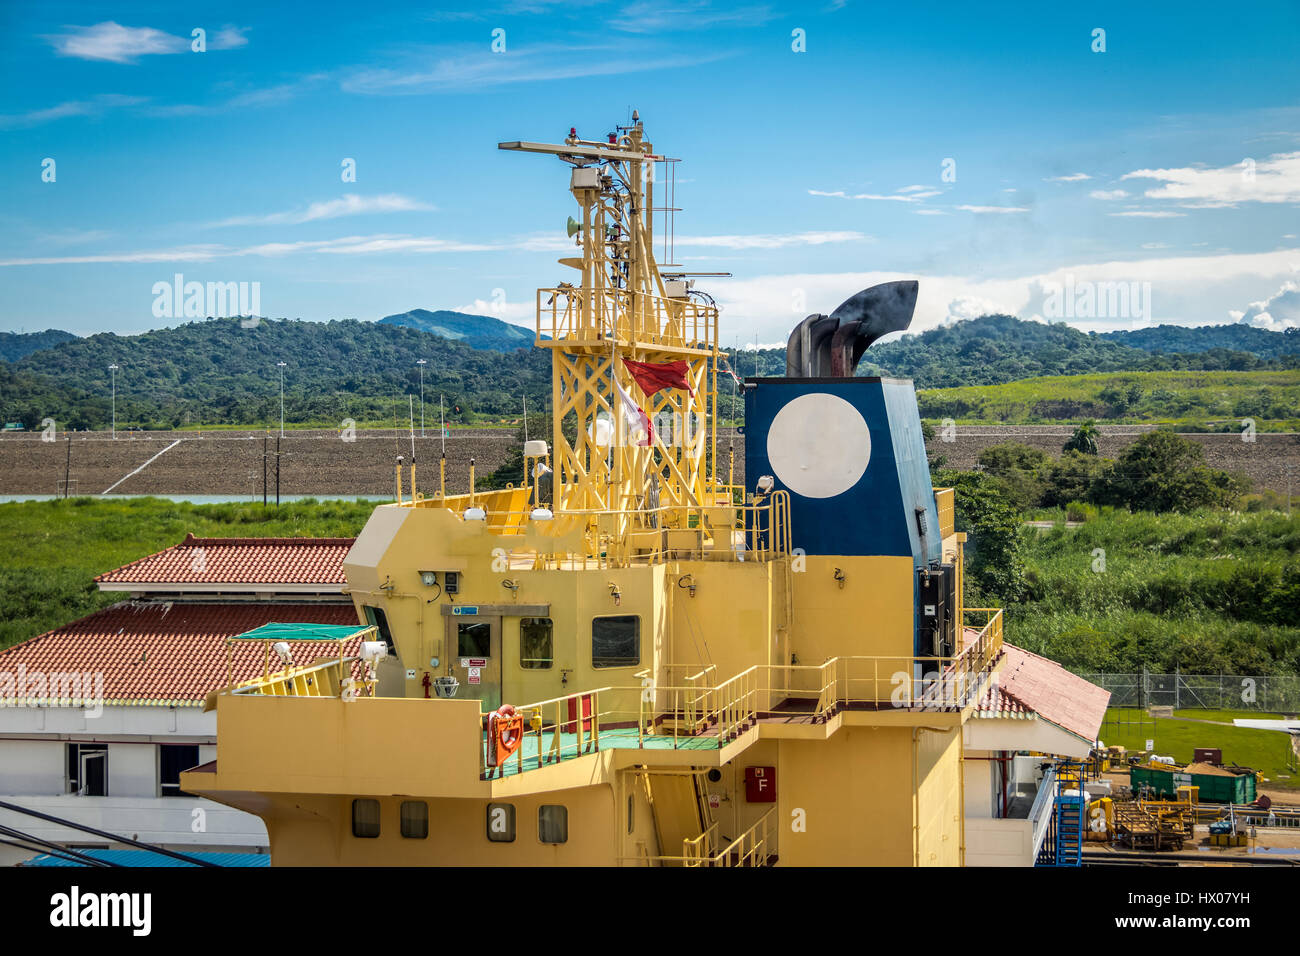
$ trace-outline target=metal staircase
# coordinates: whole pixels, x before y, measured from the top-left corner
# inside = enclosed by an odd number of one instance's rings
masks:
[[[1054,805],[1047,835],[1040,849],[1036,866],[1081,867],[1088,797],[1076,793],[1066,794],[1066,790],[1081,791],[1083,776],[1081,763],[1062,761],[1057,764],[1054,782]]]

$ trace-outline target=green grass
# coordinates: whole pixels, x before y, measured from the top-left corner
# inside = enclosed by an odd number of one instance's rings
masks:
[[[1300,773],[1287,769],[1287,756],[1290,745],[1289,736],[1283,733],[1200,722],[1184,718],[1194,717],[1200,720],[1217,720],[1232,716],[1275,717],[1280,715],[1238,712],[1188,710],[1175,712],[1175,718],[1144,718],[1145,724],[1125,729],[1104,722],[1098,734],[1106,746],[1122,745],[1131,750],[1145,750],[1145,738],[1154,738],[1156,753],[1173,757],[1179,763],[1190,763],[1195,747],[1221,748],[1224,763],[1234,763],[1260,771],[1266,780],[1263,785],[1270,788],[1300,789]],[[1107,721],[1123,714],[1130,719],[1142,712],[1127,708],[1112,708],[1107,711]]]
[[[0,625],[0,647],[5,647],[71,621],[124,598],[124,594],[99,593],[92,580],[94,576],[180,542],[189,531],[198,536],[242,537],[301,536],[349,537],[358,533],[374,508],[374,502],[316,501],[305,500],[276,507],[241,503],[198,505],[155,498],[109,499],[75,498],[0,504],[0,588],[4,596],[4,611]]]
[[[1021,536],[1029,598],[1007,608],[1007,636],[1010,641],[1080,672],[1136,672],[1146,665],[1152,672],[1170,673],[1263,675],[1300,673],[1300,517],[1273,511],[1242,514],[1223,511],[1186,514],[1129,513],[1103,507],[1077,528],[1025,529]]]
[[[928,419],[950,417],[959,422],[1018,424],[1095,419],[1107,422],[1165,424],[1195,428],[1217,421],[1230,430],[1239,430],[1241,418],[1253,418],[1259,431],[1293,431],[1300,427],[1300,370],[1272,370],[1268,371],[1185,371],[1127,372],[1039,377],[999,384],[923,390],[917,394],[922,416]]]

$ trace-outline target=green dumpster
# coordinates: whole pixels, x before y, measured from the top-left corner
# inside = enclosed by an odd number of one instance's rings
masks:
[[[1202,773],[1190,772],[1186,767],[1148,765],[1132,767],[1130,787],[1136,794],[1145,786],[1158,796],[1173,799],[1177,798],[1177,787],[1191,785],[1199,788],[1199,800],[1203,802],[1242,804],[1254,803],[1256,796],[1256,777],[1253,771],[1235,772],[1219,767],[1214,773]]]

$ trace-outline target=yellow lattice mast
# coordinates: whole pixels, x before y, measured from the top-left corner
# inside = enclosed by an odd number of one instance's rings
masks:
[[[697,298],[684,279],[663,276],[653,254],[655,164],[673,162],[655,153],[635,112],[631,127],[620,127],[606,142],[581,140],[573,129],[563,144],[516,142],[498,144],[503,149],[555,155],[572,166],[570,187],[582,217],[569,223],[582,257],[562,258],[559,263],[579,271],[579,281],[537,291],[537,345],[553,350],[552,405],[556,511],[606,516],[613,524],[602,529],[619,537],[639,527],[686,527],[715,489],[710,470],[717,430],[709,412],[716,406],[717,309]],[[647,399],[623,360],[658,364],[683,361],[692,391],[667,387]],[[625,424],[618,386],[648,415],[655,428],[652,445]]]

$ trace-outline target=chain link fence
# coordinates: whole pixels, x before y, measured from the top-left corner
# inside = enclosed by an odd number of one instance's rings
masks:
[[[1145,671],[1134,673],[1078,674],[1083,678],[1109,691],[1111,695],[1110,706],[1140,708],[1155,706],[1169,706],[1177,709],[1256,710],[1262,713],[1300,714],[1300,676],[1229,675],[1158,674]]]

